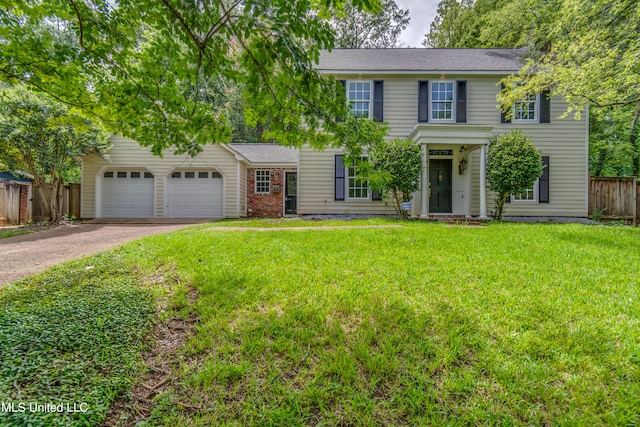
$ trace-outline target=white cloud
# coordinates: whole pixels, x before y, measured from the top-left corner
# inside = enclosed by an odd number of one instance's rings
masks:
[[[411,19],[409,25],[403,32],[400,37],[403,42],[410,47],[422,47],[422,42],[426,33],[428,33],[430,25],[436,15],[437,7],[439,0],[395,0],[397,6],[403,9],[409,9]]]

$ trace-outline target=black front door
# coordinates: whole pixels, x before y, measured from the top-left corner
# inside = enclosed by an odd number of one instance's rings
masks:
[[[430,187],[429,208],[429,213],[452,213],[452,159],[431,159],[429,162],[429,183]]]
[[[285,172],[285,214],[297,214],[297,172]]]

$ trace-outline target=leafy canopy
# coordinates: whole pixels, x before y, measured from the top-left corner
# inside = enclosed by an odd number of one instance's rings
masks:
[[[346,103],[337,93],[335,80],[321,78],[312,65],[318,61],[320,49],[332,49],[334,42],[328,23],[319,16],[332,15],[346,0],[226,0],[189,2],[138,0],[115,2],[104,0],[70,0],[59,2],[19,2],[0,0],[0,78],[11,83],[23,82],[85,112],[101,118],[111,130],[132,138],[159,154],[164,148],[173,147],[179,152],[198,153],[202,144],[229,141],[231,122],[218,98],[225,96],[226,86],[241,83],[245,103],[244,114],[250,127],[268,124],[269,130],[263,137],[296,147],[306,142],[317,148],[348,143],[351,133],[342,131],[343,141],[333,136],[338,128],[345,126],[335,120],[346,115]],[[376,10],[380,0],[350,0],[357,10]]]
[[[497,193],[495,216],[495,220],[501,220],[506,199],[512,194],[522,193],[533,186],[535,182],[542,174],[543,169],[541,155],[537,148],[533,145],[532,140],[519,129],[515,129],[507,134],[492,136],[487,158],[487,182],[489,189]]]
[[[399,8],[394,0],[382,0],[382,7],[374,14],[360,9],[351,1],[347,1],[339,12],[328,21],[335,32],[335,46],[339,48],[394,48],[401,47],[402,43],[399,39],[401,32],[406,28],[410,21],[409,10]]]
[[[12,169],[27,170],[33,177],[35,186],[40,190],[48,183],[54,188],[52,198],[46,198],[51,221],[59,220],[57,195],[67,173],[78,166],[78,157],[91,153],[105,156],[109,147],[106,134],[103,129],[79,114],[77,110],[57,102],[53,102],[46,95],[34,93],[21,86],[3,88],[0,92],[0,162]]]

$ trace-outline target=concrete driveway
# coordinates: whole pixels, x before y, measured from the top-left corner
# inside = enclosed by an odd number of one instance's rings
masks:
[[[62,262],[87,256],[139,238],[155,234],[164,233],[187,227],[194,223],[166,223],[86,223],[61,227],[29,234],[0,239],[0,286],[10,283],[24,277],[35,274],[49,267]]]

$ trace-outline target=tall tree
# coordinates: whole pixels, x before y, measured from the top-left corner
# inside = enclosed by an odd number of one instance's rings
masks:
[[[4,88],[0,93],[0,161],[12,169],[21,169],[29,172],[33,177],[35,186],[45,204],[50,220],[54,222],[61,219],[60,203],[65,174],[78,165],[77,157],[92,153],[104,156],[108,149],[107,134],[99,127],[79,115],[77,111],[57,102],[53,102],[44,95],[33,93],[20,86],[13,88]],[[45,187],[50,187],[50,194]]]
[[[552,95],[561,95],[568,103],[567,115],[573,114],[578,117],[588,104],[595,108],[632,108],[633,112],[627,125],[628,130],[627,145],[632,157],[632,173],[637,176],[640,172],[640,149],[637,136],[640,113],[640,39],[637,35],[640,31],[640,4],[635,0],[564,0],[553,26],[549,28],[551,42],[546,50],[537,49],[528,59],[527,63],[518,74],[505,80],[506,89],[498,98],[506,107],[527,94],[550,90]]]
[[[101,118],[110,128],[149,146],[158,154],[165,148],[173,147],[179,152],[198,153],[202,144],[226,141],[230,139],[230,123],[224,109],[212,107],[211,97],[221,95],[208,89],[212,80],[243,83],[244,97],[252,102],[245,107],[245,117],[251,126],[270,124],[267,136],[289,146],[309,143],[318,149],[329,145],[354,145],[349,132],[342,132],[343,140],[336,140],[336,129],[346,125],[335,119],[346,115],[346,102],[336,95],[336,81],[319,76],[313,68],[321,49],[333,48],[333,37],[330,27],[320,16],[334,13],[347,0],[197,0],[193,2],[138,0],[115,2],[108,0],[65,0],[57,2],[20,2],[0,0],[0,78],[10,82],[21,81],[87,113]],[[379,0],[350,0],[356,8],[369,10],[379,8]]]
[[[339,12],[329,20],[330,24],[335,33],[335,46],[341,48],[391,48],[402,47],[402,43],[399,39],[400,34],[408,25],[410,20],[409,11],[399,8],[393,0],[382,0],[382,6],[379,10],[371,12],[363,10],[357,6],[356,2],[349,0]]]

